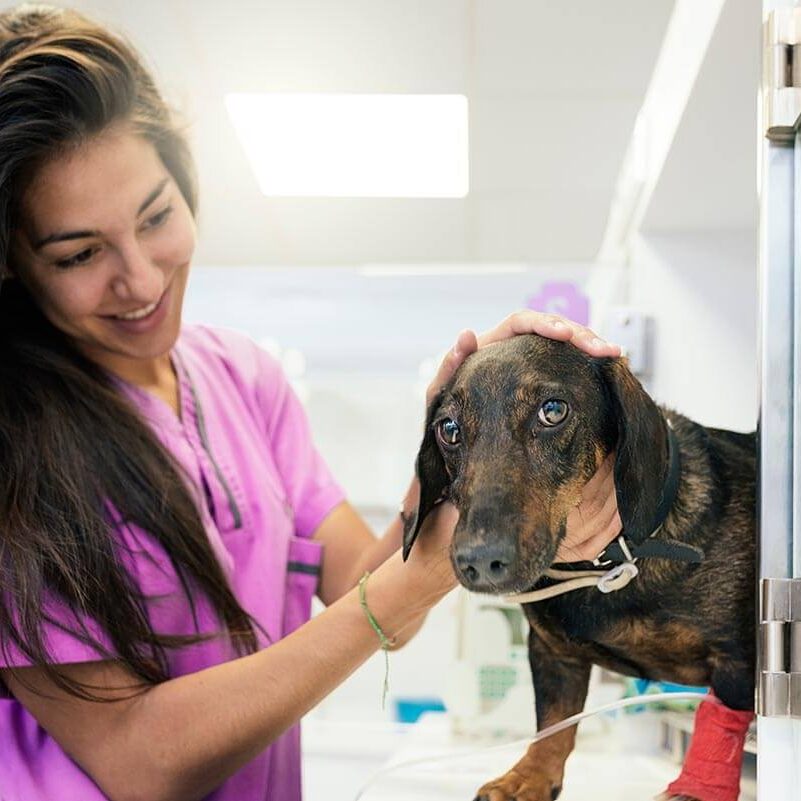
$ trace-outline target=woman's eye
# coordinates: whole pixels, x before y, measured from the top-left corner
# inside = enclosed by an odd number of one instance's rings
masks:
[[[557,399],[550,399],[542,404],[538,412],[538,421],[545,426],[550,427],[556,426],[565,420],[569,411],[568,405],[565,401]]]
[[[95,249],[88,248],[69,258],[56,261],[55,263],[58,268],[65,269],[83,264],[89,261],[95,252]]]
[[[173,206],[169,206],[151,217],[146,222],[145,228],[153,228],[158,227],[164,223],[173,211]]]
[[[436,427],[437,436],[441,443],[447,447],[452,447],[460,444],[460,428],[457,422],[450,418],[446,418],[438,423]]]

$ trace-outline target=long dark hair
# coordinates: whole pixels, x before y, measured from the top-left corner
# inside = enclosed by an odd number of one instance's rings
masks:
[[[7,655],[9,643],[45,672],[57,686],[77,697],[100,700],[90,686],[69,679],[53,664],[43,629],[46,624],[64,627],[64,619],[53,620],[47,599],[54,599],[76,619],[70,634],[95,649],[99,658],[118,658],[146,686],[168,679],[166,649],[209,636],[168,636],[152,631],[145,600],[124,568],[114,530],[119,521],[143,527],[165,550],[188,598],[198,632],[193,595],[199,591],[208,597],[239,654],[257,649],[254,622],[235,599],[211,547],[181,468],[101,368],[89,360],[41,313],[18,278],[0,284],[0,650]],[[10,237],[19,223],[22,196],[38,168],[60,153],[101,133],[111,124],[124,123],[153,144],[194,214],[197,201],[192,163],[186,142],[135,51],[123,40],[74,11],[42,6],[25,6],[0,14],[0,269],[13,268]],[[113,648],[104,647],[82,621],[96,620]]]

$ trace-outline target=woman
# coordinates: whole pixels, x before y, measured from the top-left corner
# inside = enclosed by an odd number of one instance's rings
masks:
[[[456,512],[444,503],[404,566],[399,558],[400,522],[377,541],[357,515],[313,447],[302,409],[274,361],[239,334],[180,325],[182,300],[195,241],[195,194],[189,153],[151,79],[128,44],[73,11],[23,6],[0,16],[0,409],[0,798],[9,799],[297,799],[300,795],[298,720],[382,645],[401,644],[418,629],[427,611],[456,584],[447,555]],[[569,526],[562,558],[585,558],[599,553],[619,528],[609,465],[601,467]],[[482,344],[529,330],[575,343],[596,356],[617,354],[587,330],[549,315],[515,314],[482,339]],[[462,332],[431,386],[440,387],[478,343],[472,332]],[[310,597],[316,591],[328,609],[308,622]]]

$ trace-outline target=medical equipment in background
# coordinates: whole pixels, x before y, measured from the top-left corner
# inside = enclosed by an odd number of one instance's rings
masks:
[[[445,705],[449,712],[453,734],[460,737],[492,738],[524,736],[535,728],[533,687],[528,660],[527,635],[528,625],[520,605],[507,603],[502,598],[471,593],[459,587],[456,605],[456,652],[452,675],[444,694]]]
[[[620,306],[610,308],[604,321],[603,332],[607,339],[620,345],[622,350],[622,355],[628,358],[630,370],[637,376],[642,378],[650,375],[653,363],[653,348],[654,322],[653,318],[632,307]]]
[[[458,739],[497,741],[530,736],[536,727],[533,685],[528,658],[528,624],[520,604],[510,603],[499,597],[471,593],[459,587],[455,606],[456,652],[447,685],[443,690],[443,699],[448,712],[453,736]],[[591,704],[600,704],[618,699],[628,691],[622,678],[596,667],[592,672],[588,696]]]
[[[457,591],[455,610],[456,652],[447,686],[443,690],[443,699],[448,712],[453,736],[458,739],[497,741],[529,736],[536,728],[534,694],[528,656],[528,624],[520,604],[509,602],[500,597],[471,593],[460,587]],[[619,698],[625,691],[622,681],[616,679],[599,689],[600,673],[596,668],[593,672],[590,695],[605,701]]]

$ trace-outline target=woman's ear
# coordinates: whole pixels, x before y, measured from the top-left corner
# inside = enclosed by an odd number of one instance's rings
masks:
[[[606,359],[601,364],[601,371],[617,430],[616,458],[614,468],[614,478],[618,506],[624,533],[628,531],[642,533],[646,536],[651,533],[648,529],[653,521],[661,499],[666,475],[669,468],[666,422],[660,410],[629,369],[625,359]]]
[[[430,403],[426,418],[424,435],[416,460],[416,473],[420,486],[419,500],[415,509],[407,516],[403,517],[403,560],[407,559],[425,518],[434,507],[445,495],[449,484],[449,480],[444,461],[437,444],[433,424],[434,418],[441,401],[441,394]]]

